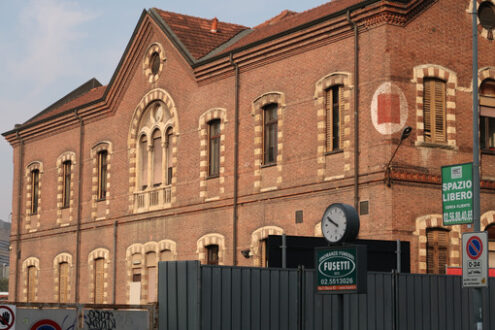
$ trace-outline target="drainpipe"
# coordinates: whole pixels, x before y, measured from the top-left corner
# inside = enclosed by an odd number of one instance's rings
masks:
[[[354,86],[355,84],[354,101],[354,206],[357,211],[359,208],[359,60],[358,26],[350,17],[350,9],[347,12],[347,19],[348,23],[352,25],[354,32],[354,75],[355,79]]]
[[[117,264],[117,245],[118,233],[117,231],[118,223],[116,219],[114,222],[114,232],[113,249],[114,253],[113,272],[113,287],[112,298],[112,302],[115,306],[116,302],[116,284]]]
[[[235,267],[238,263],[237,253],[238,219],[238,167],[239,149],[238,145],[239,141],[239,69],[238,64],[234,62],[232,51],[230,54],[230,64],[234,67],[235,73],[235,85],[234,108],[235,112],[234,117],[234,177],[233,202],[233,264]]]
[[[75,286],[75,303],[79,303],[79,294],[80,272],[80,254],[81,232],[80,234],[81,226],[81,209],[82,205],[81,201],[82,191],[82,181],[83,159],[83,150],[84,128],[84,122],[78,113],[76,109],[74,113],[80,124],[79,158],[78,181],[78,196],[77,200],[76,229],[76,263]]]
[[[22,198],[23,176],[24,146],[24,142],[17,129],[16,136],[20,143],[18,173],[19,177],[18,184],[17,213],[16,222],[17,229],[16,234],[16,263],[15,280],[15,284],[14,301],[18,302],[19,283],[21,259],[20,235],[21,233],[21,204]]]

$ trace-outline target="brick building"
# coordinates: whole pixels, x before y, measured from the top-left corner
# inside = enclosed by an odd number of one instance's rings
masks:
[[[122,303],[144,303],[156,300],[156,261],[198,259],[207,264],[265,265],[265,239],[270,233],[306,236],[321,235],[321,214],[330,203],[341,202],[353,205],[361,212],[360,239],[408,240],[411,245],[411,269],[415,272],[443,272],[445,265],[460,265],[460,234],[467,227],[442,225],[440,170],[442,165],[469,162],[472,158],[471,0],[336,0],[301,13],[287,11],[253,28],[153,9],[144,11],[109,84],[103,87],[94,78],[23,124],[3,134],[14,149],[13,217],[11,242],[10,299],[20,301]],[[491,29],[479,25],[479,76],[481,115],[482,229],[491,230],[495,214],[495,49]],[[403,142],[388,171],[386,167],[406,125],[413,128],[411,136]],[[495,0],[478,0],[478,5],[493,16]],[[249,250],[249,259],[240,253]]]

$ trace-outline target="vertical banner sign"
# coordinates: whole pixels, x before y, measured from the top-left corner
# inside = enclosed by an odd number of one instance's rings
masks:
[[[443,216],[443,226],[450,225],[467,224],[473,222],[473,198],[472,175],[472,163],[466,163],[442,167],[442,194]]]
[[[462,234],[462,281],[463,287],[488,287],[488,236],[487,232],[472,232]]]
[[[357,293],[366,293],[367,279],[366,273],[367,271],[366,247],[362,246],[338,246],[340,247],[320,248],[315,249],[316,281],[316,292],[328,294]]]

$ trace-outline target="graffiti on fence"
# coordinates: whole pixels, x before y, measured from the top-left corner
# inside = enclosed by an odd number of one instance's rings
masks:
[[[116,329],[116,320],[112,311],[105,311],[91,310],[84,314],[84,320],[89,330],[112,330]]]

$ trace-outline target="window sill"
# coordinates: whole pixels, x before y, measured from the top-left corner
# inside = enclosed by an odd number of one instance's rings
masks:
[[[262,163],[261,168],[266,168],[270,167],[275,166],[278,164],[276,163],[270,163],[268,164],[263,164]]]
[[[415,144],[416,147],[435,148],[449,150],[458,150],[458,148],[457,146],[449,145],[446,143],[434,143],[430,142],[416,141]]]
[[[97,204],[99,202],[101,202],[106,201],[106,197],[102,197],[104,198],[100,198],[96,199]]]
[[[343,153],[343,150],[341,149],[336,150],[327,152],[325,152],[325,156],[333,155],[336,154]]]
[[[63,209],[61,210],[65,209],[69,209],[71,207],[69,206],[63,206],[59,209]]]
[[[481,149],[481,152],[482,154],[495,155],[495,150],[489,149]]]
[[[214,175],[210,176],[208,176],[207,175],[206,180],[214,179],[218,179],[219,177],[219,175]]]

